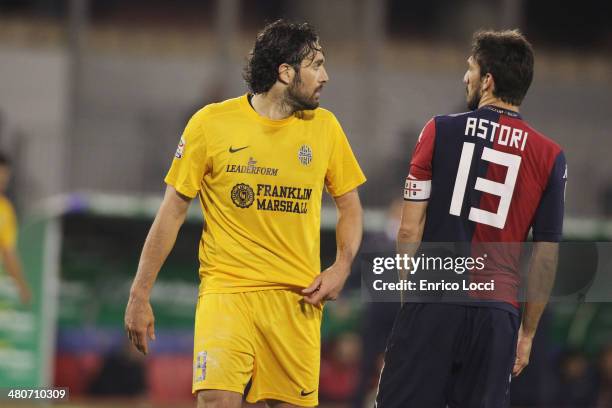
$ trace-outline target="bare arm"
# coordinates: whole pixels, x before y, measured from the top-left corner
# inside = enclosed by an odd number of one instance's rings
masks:
[[[144,354],[148,353],[147,336],[154,340],[154,318],[149,299],[155,281],[162,266],[175,243],[178,232],[185,219],[191,200],[177,192],[172,186],[167,186],[164,198],[149,232],[144,244],[135,278],[130,291],[130,295],[125,314],[125,327],[131,342]]]
[[[357,191],[356,189],[342,195],[334,198],[338,213],[338,219],[336,227],[336,239],[337,251],[335,263],[315,278],[311,285],[302,291],[304,295],[304,299],[307,303],[316,304],[323,300],[335,300],[338,296],[343,287],[345,282],[349,275],[352,262],[358,251],[361,241],[363,228],[362,215],[362,209]]]
[[[357,190],[353,190],[343,195],[335,198],[335,201],[338,213],[338,217],[336,229],[336,240],[337,250],[336,263],[340,263],[349,268],[359,248],[361,242],[363,229],[362,210]]]
[[[22,269],[20,260],[15,248],[4,247],[0,249],[3,264],[8,274],[12,276],[19,291],[20,298],[23,304],[29,304],[31,300],[31,292],[26,280],[25,280]]]
[[[529,362],[529,358],[533,339],[535,335],[541,316],[547,304],[554,282],[557,267],[558,257],[558,243],[554,242],[535,242],[530,264],[527,281],[527,298],[518,337],[516,361],[513,370],[513,375],[518,376]]]
[[[429,201],[405,201],[403,205],[401,222],[397,238],[397,253],[401,256],[407,255],[409,257],[413,257],[421,243],[426,219],[426,212]],[[400,280],[408,278],[409,270],[398,270]]]

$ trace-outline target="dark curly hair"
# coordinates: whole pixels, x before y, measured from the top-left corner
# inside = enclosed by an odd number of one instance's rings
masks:
[[[319,50],[318,41],[318,36],[314,28],[309,23],[291,23],[280,19],[265,26],[262,31],[258,34],[253,48],[249,55],[243,74],[245,80],[250,90],[255,94],[267,92],[276,82],[278,78],[278,67],[284,63],[291,65],[298,73],[302,60],[312,54],[313,51]]]
[[[534,68],[534,56],[532,46],[518,30],[508,30],[504,31],[479,31],[474,34],[472,48],[472,54],[480,68],[481,77],[489,73],[493,76],[495,83],[494,95],[505,102],[516,106],[520,105],[529,88],[532,81]]]

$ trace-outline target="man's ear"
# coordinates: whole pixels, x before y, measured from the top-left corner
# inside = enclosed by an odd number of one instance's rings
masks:
[[[494,78],[490,73],[486,73],[484,77],[481,82],[482,93],[489,92],[493,94],[495,87],[495,83]]]
[[[284,64],[279,65],[278,72],[278,80],[282,83],[286,85],[290,84],[294,77],[295,73],[295,72],[294,68],[290,65],[286,63],[282,63]]]

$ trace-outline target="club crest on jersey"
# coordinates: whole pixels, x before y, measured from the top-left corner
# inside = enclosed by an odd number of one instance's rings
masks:
[[[298,158],[302,165],[307,166],[312,162],[312,151],[309,145],[303,145],[299,148],[298,153]]]
[[[231,198],[233,202],[237,207],[242,208],[248,208],[253,204],[254,200],[254,192],[252,188],[248,185],[243,183],[239,183],[234,186],[231,192]]]
[[[196,360],[195,359],[193,373],[195,383],[196,382],[204,381],[206,375],[207,353],[206,351],[197,353]]]
[[[181,138],[176,151],[175,153],[175,157],[180,159],[181,158],[183,157],[183,154],[185,146],[185,141],[183,137],[181,137]]]

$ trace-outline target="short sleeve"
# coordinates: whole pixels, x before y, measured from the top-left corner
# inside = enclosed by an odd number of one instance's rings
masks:
[[[14,248],[16,244],[17,238],[17,221],[15,213],[13,207],[8,201],[0,207],[0,247],[5,248]]]
[[[435,121],[432,117],[427,123],[422,130],[411,158],[409,172],[405,182],[404,195],[404,199],[408,201],[425,201],[429,199],[431,192],[432,168],[432,161],[435,138]]]
[[[325,179],[326,188],[333,197],[338,197],[354,189],[365,182],[366,178],[361,169],[354,155],[347,138],[336,118],[332,115],[331,133],[332,147]]]
[[[546,188],[542,196],[534,218],[533,227],[533,237],[534,241],[557,242],[561,240],[564,214],[565,190],[567,178],[567,167],[565,154],[561,151],[557,156],[553,165]]]
[[[203,129],[203,110],[199,110],[189,121],[181,137],[171,166],[165,178],[165,182],[169,185],[173,186],[179,193],[192,198],[196,196],[201,187],[202,180],[204,176],[209,170],[209,162],[207,154],[207,149],[205,137]]]

